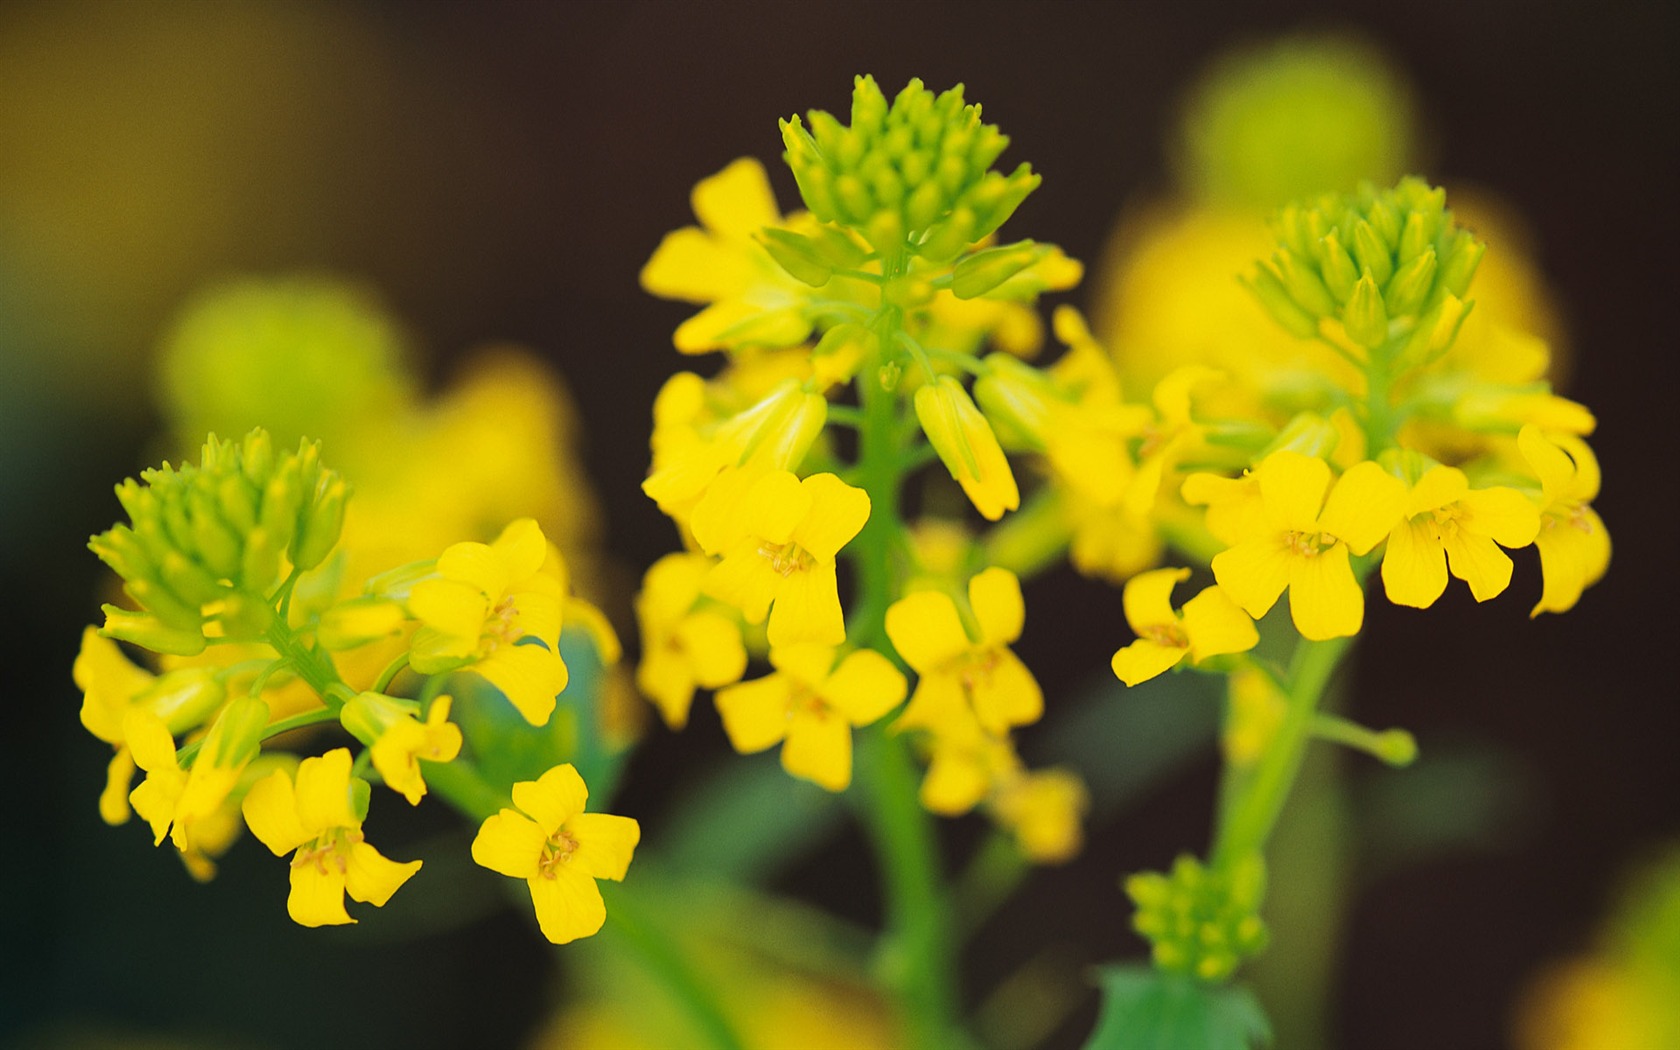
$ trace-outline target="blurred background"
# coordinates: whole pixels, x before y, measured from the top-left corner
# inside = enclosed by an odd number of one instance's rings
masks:
[[[518,344],[553,365],[573,392],[578,454],[599,502],[600,593],[624,629],[633,579],[676,541],[642,492],[651,396],[681,360],[669,335],[690,309],[642,294],[636,274],[664,232],[690,222],[691,185],[742,154],[765,160],[785,210],[796,204],[774,121],[812,106],[844,112],[853,74],[871,71],[889,93],[916,75],[937,91],[959,81],[1045,180],[1003,232],[1057,243],[1088,265],[1086,285],[1060,297],[1124,328],[1108,276],[1139,244],[1220,194],[1261,198],[1278,188],[1198,183],[1196,143],[1181,133],[1186,92],[1229,49],[1308,32],[1351,41],[1405,145],[1366,154],[1464,193],[1492,250],[1523,259],[1531,323],[1560,351],[1563,393],[1593,408],[1606,485],[1596,504],[1617,544],[1610,573],[1569,615],[1527,619],[1540,574],[1526,551],[1509,596],[1479,609],[1460,588],[1425,616],[1374,601],[1344,710],[1365,724],[1411,728],[1426,758],[1404,775],[1349,755],[1309,777],[1287,835],[1300,869],[1275,872],[1274,924],[1302,931],[1256,979],[1293,1047],[1557,1047],[1581,960],[1600,959],[1626,886],[1680,838],[1680,702],[1676,698],[1676,286],[1680,175],[1680,18],[1673,4],[1366,3],[1158,4],[359,3],[6,3],[0,6],[0,580],[7,757],[0,765],[6,862],[0,869],[0,1041],[19,1046],[523,1046],[542,1028],[563,993],[553,958],[492,893],[418,901],[412,913],[346,930],[301,930],[286,921],[273,859],[244,842],[212,884],[197,885],[135,825],[106,829],[95,810],[106,750],[80,728],[70,669],[82,625],[98,621],[102,570],[83,544],[119,516],[111,485],[170,451],[158,354],[194,297],[228,278],[328,275],[355,283],[422,392],[444,389],[475,347]],[[1014,995],[1043,1021],[1000,1043],[1077,1046],[1096,1013],[1086,967],[1141,953],[1115,880],[1205,845],[1217,766],[1208,698],[1122,696],[1105,663],[1124,636],[1117,590],[1061,572],[1030,584],[1023,656],[1044,682],[1052,714],[1022,744],[1033,764],[1078,764],[1099,798],[1083,857],[1037,874],[981,929],[964,973],[970,1004],[1007,1015]],[[699,776],[732,757],[705,703],[685,734],[650,728],[614,805],[658,836]],[[879,917],[873,874],[854,831],[838,820],[832,839],[778,862],[771,884],[861,923]],[[465,844],[467,831],[422,813],[392,813],[392,842]],[[954,860],[980,839],[974,818],[945,827]],[[1231,273],[1209,272],[1213,295],[1229,294]]]

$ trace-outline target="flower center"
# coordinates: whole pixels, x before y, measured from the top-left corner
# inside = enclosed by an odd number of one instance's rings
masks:
[[[327,874],[331,864],[341,874],[347,872],[349,847],[364,840],[363,833],[359,829],[335,828],[322,834],[312,842],[299,848],[294,855],[290,866],[297,868],[313,865],[320,874]]]
[[[501,599],[490,611],[486,618],[481,636],[482,642],[481,648],[486,655],[503,644],[515,644],[520,636],[517,626],[519,612],[510,595]]]
[[[1313,533],[1290,531],[1285,537],[1285,545],[1290,552],[1305,557],[1316,557],[1324,547],[1335,542],[1333,537],[1327,537],[1321,533]]]
[[[569,862],[580,844],[563,826],[547,839],[538,862],[538,872],[543,878],[556,879],[558,867]]]
[[[976,690],[990,683],[994,671],[1000,662],[1001,657],[997,649],[993,648],[970,656],[965,660],[959,673],[959,677],[963,690],[971,701]]]
[[[1165,647],[1185,649],[1189,646],[1188,638],[1181,624],[1174,623],[1147,626],[1138,633],[1144,639]]]
[[[758,554],[769,562],[772,570],[785,578],[797,572],[809,569],[814,563],[814,558],[795,543],[775,544],[761,541],[758,548]]]

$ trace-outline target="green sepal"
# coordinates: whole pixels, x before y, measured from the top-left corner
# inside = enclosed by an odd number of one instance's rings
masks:
[[[1096,1025],[1084,1050],[1253,1050],[1270,1045],[1273,1037],[1270,1023],[1255,996],[1242,986],[1210,987],[1179,974],[1166,974],[1139,966],[1104,966],[1096,972],[1103,999]]]
[[[1401,317],[1416,313],[1428,299],[1436,278],[1437,268],[1436,254],[1432,248],[1428,248],[1400,268],[1389,282],[1384,294],[1384,303],[1390,316]]]
[[[972,253],[958,263],[952,274],[951,291],[958,299],[967,300],[986,294],[1042,259],[1049,249],[1030,240],[1024,240],[1014,244],[995,247]]]
[[[207,644],[201,630],[173,627],[164,623],[152,614],[126,610],[111,604],[104,604],[101,608],[107,619],[99,632],[102,636],[132,643],[157,653],[181,656],[192,656],[202,652]]]
[[[1384,299],[1371,276],[1367,274],[1358,280],[1340,318],[1348,335],[1355,343],[1374,351],[1383,345],[1388,336],[1388,313],[1385,308]]]

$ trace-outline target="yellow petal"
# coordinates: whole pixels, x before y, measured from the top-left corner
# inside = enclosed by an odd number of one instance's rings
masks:
[[[960,677],[955,672],[939,671],[921,675],[908,704],[892,725],[893,732],[898,732],[914,728],[925,728],[944,734],[952,724],[973,724],[975,717],[967,702]]]
[[[1270,610],[1289,583],[1291,563],[1294,556],[1280,535],[1274,533],[1256,537],[1220,553],[1212,559],[1211,566],[1219,586],[1251,616],[1258,619]]]
[[[1353,554],[1363,555],[1386,537],[1401,520],[1407,496],[1406,485],[1373,461],[1363,461],[1345,472],[1331,492],[1319,524],[1324,531],[1342,540]]]
[[[836,651],[833,646],[803,643],[772,648],[769,659],[773,667],[784,673],[790,682],[814,691],[818,691],[833,669]]]
[[[746,667],[747,655],[739,626],[730,618],[715,612],[699,612],[683,621],[677,632],[693,670],[694,679],[702,686],[713,688],[739,680]]]
[[[1218,586],[1206,588],[1183,605],[1183,621],[1192,657],[1197,662],[1217,655],[1247,652],[1259,642],[1258,634],[1250,617],[1226,594]]]
[[[685,727],[695,688],[694,673],[687,656],[662,648],[651,648],[645,652],[636,672],[636,684],[641,693],[654,703],[668,727],[677,731]]]
[[[508,524],[491,546],[510,583],[523,583],[538,573],[549,556],[549,545],[536,521],[531,518],[520,518]],[[444,560],[440,557],[440,572],[444,567]]]
[[[691,195],[691,204],[695,215],[708,230],[728,237],[745,240],[765,226],[779,224],[781,219],[768,178],[762,165],[755,158],[743,157],[732,162],[722,170],[696,184]]]
[[[1123,605],[1126,618],[1133,631],[1141,633],[1152,627],[1175,626],[1179,621],[1171,606],[1170,595],[1176,584],[1190,576],[1189,568],[1164,568],[1138,574],[1126,583],[1123,593]]]
[[[1503,592],[1509,584],[1512,573],[1512,561],[1490,538],[1464,534],[1462,529],[1442,538],[1452,575],[1469,583],[1472,594],[1478,602],[1486,601]]]
[[[714,700],[731,745],[741,754],[754,753],[773,746],[784,738],[787,730],[791,692],[787,677],[781,674],[772,675],[719,690]]]
[[[970,579],[968,589],[971,608],[980,628],[979,643],[983,646],[1006,645],[1014,642],[1020,637],[1024,624],[1024,603],[1018,578],[1007,569],[992,566]]]
[[[1001,734],[1011,727],[1029,724],[1038,720],[1044,711],[1042,691],[1032,674],[1011,650],[1002,647],[993,654],[994,662],[989,673],[982,675],[972,689],[974,711],[982,726],[991,732]]]
[[[1285,448],[1269,455],[1254,471],[1268,518],[1284,529],[1310,533],[1318,531],[1318,517],[1331,481],[1331,470],[1324,461]]]
[[[904,675],[884,656],[872,650],[864,649],[849,654],[823,685],[821,691],[824,700],[854,726],[863,726],[873,723],[904,701],[908,686]]]
[[[702,555],[690,553],[674,553],[662,557],[652,565],[644,576],[642,589],[636,600],[637,611],[644,624],[644,634],[649,633],[649,625],[661,627],[676,623],[689,613],[700,593],[701,581],[711,566],[710,560]]]
[[[782,765],[789,774],[812,782],[832,792],[843,791],[851,780],[852,751],[850,725],[838,713],[825,709],[813,710],[808,707],[794,710],[781,756]]]
[[[1463,472],[1455,468],[1437,465],[1428,469],[1412,488],[1406,501],[1404,513],[1408,518],[1441,508],[1460,499],[1469,489],[1468,481]]]
[[[531,726],[546,725],[556,705],[556,697],[568,685],[569,673],[562,657],[540,645],[530,644],[504,645],[498,647],[490,656],[470,667],[501,691]]]
[[[540,876],[526,879],[543,936],[555,944],[563,944],[598,933],[605,921],[605,906],[594,879],[569,865],[561,864],[554,869],[552,877]]]
[[[534,876],[548,835],[543,828],[523,814],[511,809],[503,809],[483,822],[471,846],[472,860],[481,866],[510,877],[529,878]]]
[[[703,584],[704,593],[736,607],[748,622],[761,623],[765,619],[782,577],[774,571],[769,560],[759,553],[759,545],[755,540],[747,539],[740,542],[709,570]]]
[[[790,471],[768,471],[756,480],[743,496],[737,512],[750,534],[775,544],[789,542],[795,528],[811,513],[815,493],[823,488],[806,489]]]
[[[131,814],[128,797],[136,765],[130,752],[125,746],[117,749],[107,767],[106,785],[100,796],[99,809],[102,818],[107,824],[115,826],[126,822]]]
[[[386,858],[365,841],[351,843],[348,848],[344,887],[353,899],[382,907],[399,888],[422,867],[422,861],[395,862]]]
[[[1188,655],[1189,650],[1184,647],[1168,646],[1146,639],[1140,639],[1114,652],[1111,661],[1111,668],[1116,676],[1128,686],[1134,686],[1155,677],[1176,665]]]
[[[1586,503],[1595,499],[1600,492],[1601,476],[1599,464],[1589,445],[1573,434],[1560,434],[1555,441],[1573,460],[1575,469],[1574,476],[1568,495],[1575,500]]]
[[[1532,502],[1517,490],[1505,486],[1467,492],[1459,502],[1463,512],[1459,526],[1474,534],[1490,537],[1502,546],[1515,549],[1531,545],[1539,531],[1541,517]]]
[[[508,595],[509,608],[512,614],[511,629],[519,637],[536,637],[552,650],[557,650],[563,616],[563,599],[552,594],[529,590],[515,590]]]
[[[839,600],[835,564],[831,561],[819,561],[808,568],[780,577],[776,585],[774,604],[769,614],[768,639],[772,647],[809,643],[836,647],[845,641],[844,615]]]
[[[320,833],[304,827],[299,821],[293,783],[284,770],[276,770],[251,786],[242,803],[241,809],[246,823],[253,835],[277,856],[285,856]]]
[[[886,612],[885,625],[889,638],[901,658],[913,668],[924,675],[968,650],[972,645],[965,631],[954,603],[948,595],[936,592],[915,592],[895,602]]]
[[[570,818],[564,828],[579,843],[568,864],[595,878],[603,878],[619,881],[624,878],[640,836],[639,823],[634,819],[616,815],[583,813]]]
[[[1427,609],[1441,596],[1447,584],[1445,552],[1435,526],[1429,518],[1422,518],[1401,524],[1390,534],[1384,554],[1381,575],[1387,596],[1394,604]]]
[[[456,580],[432,578],[418,582],[410,592],[408,606],[410,614],[437,633],[436,654],[441,657],[457,657],[468,656],[476,652],[486,616],[489,610],[489,598],[474,585]]]
[[[490,604],[494,604],[506,591],[511,577],[508,565],[496,550],[486,544],[475,542],[462,542],[447,547],[437,560],[438,573],[442,579],[466,586],[487,597]]]
[[[1364,597],[1351,569],[1347,547],[1339,543],[1311,557],[1299,557],[1291,560],[1289,588],[1292,621],[1303,637],[1315,641],[1356,634],[1362,625]]]
[[[736,246],[720,244],[714,237],[697,227],[689,226],[667,233],[641,271],[640,280],[643,289],[656,296],[700,304],[737,296],[746,290],[756,277],[756,269],[748,255]]]
[[[173,737],[161,719],[152,712],[132,707],[126,714],[123,721],[123,736],[137,765],[148,773],[179,770]]]
[[[1576,465],[1564,451],[1546,438],[1538,427],[1531,424],[1521,428],[1518,437],[1519,450],[1541,483],[1545,503],[1549,505],[1566,496],[1575,480]]]
[[[871,502],[863,489],[848,485],[832,474],[822,473],[804,479],[800,488],[809,496],[809,508],[792,533],[791,538],[802,548],[820,560],[832,560],[840,549],[857,535],[869,517]]]
[[[294,787],[298,825],[313,836],[330,829],[342,827],[351,828],[360,826],[360,820],[352,813],[350,781],[352,761],[348,748],[332,749],[321,756],[303,759],[298,768]]]
[[[123,718],[133,698],[153,683],[154,676],[130,662],[115,642],[100,635],[92,626],[84,628],[80,649],[72,667],[73,678],[84,694],[80,717],[83,725],[95,736],[109,744],[121,744],[123,740]]]
[[[516,783],[512,792],[514,803],[550,832],[585,809],[588,797],[588,788],[573,764],[564,763],[547,770],[537,781]]]
[[[923,806],[931,812],[943,816],[957,816],[968,812],[984,797],[990,786],[990,779],[985,768],[969,754],[936,750],[930,763],[919,792],[919,798]]]
[[[290,892],[287,903],[288,914],[298,924],[308,927],[356,923],[345,910],[344,899],[346,875],[330,857],[299,864],[295,863],[290,870]]]

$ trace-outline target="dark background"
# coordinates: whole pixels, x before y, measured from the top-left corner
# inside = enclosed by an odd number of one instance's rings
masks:
[[[232,272],[334,271],[367,280],[410,326],[434,376],[468,345],[504,339],[535,347],[562,370],[581,400],[588,463],[608,515],[610,552],[638,571],[673,545],[669,527],[640,493],[650,398],[679,360],[668,335],[688,310],[641,294],[635,276],[663,232],[688,222],[691,184],[744,153],[763,158],[791,209],[775,118],[812,107],[845,110],[852,74],[871,71],[890,93],[914,74],[936,89],[961,81],[1045,181],[1009,226],[1093,262],[1121,207],[1168,187],[1162,144],[1178,95],[1197,69],[1229,44],[1302,28],[1356,29],[1383,46],[1415,80],[1426,119],[1432,179],[1491,187],[1525,215],[1573,336],[1572,396],[1595,410],[1606,486],[1597,504],[1617,545],[1609,576],[1569,615],[1527,620],[1539,577],[1529,554],[1507,599],[1477,609],[1460,588],[1427,616],[1373,602],[1348,707],[1363,722],[1411,727],[1425,749],[1468,745],[1495,753],[1512,820],[1478,846],[1403,867],[1361,866],[1332,994],[1331,1044],[1353,1048],[1505,1046],[1514,999],[1542,963],[1586,947],[1623,870],[1680,833],[1680,709],[1675,700],[1676,464],[1677,20],[1673,4],[1426,3],[1109,4],[6,4],[0,7],[0,571],[5,723],[0,1037],[56,1035],[74,1046],[92,1030],[180,1033],[245,1045],[405,1045],[416,1048],[512,1042],[542,1014],[546,957],[507,916],[397,947],[284,926],[269,858],[242,846],[214,885],[195,887],[134,827],[103,829],[94,811],[105,750],[80,730],[69,671],[81,625],[97,619],[97,565],[82,543],[118,513],[109,485],[139,467],[156,421],[146,388],[145,358],[175,307],[205,281]],[[1137,953],[1113,879],[1203,844],[1213,791],[1211,758],[1103,828],[1080,863],[1042,877],[999,921],[994,954],[1056,938],[1087,962]],[[1122,639],[1117,594],[1064,575],[1030,587],[1024,655],[1054,697],[1083,680]],[[657,732],[633,769],[621,812],[656,813],[694,748],[720,748],[716,725],[703,717],[684,739]],[[308,1001],[263,999],[264,963],[305,966]],[[841,894],[826,861],[801,868],[810,894]],[[1093,999],[1057,1035],[1066,1043],[1089,1029]],[[241,909],[258,892],[275,896],[253,921]],[[1004,967],[980,948],[969,977]],[[1078,608],[1064,623],[1033,609]]]

